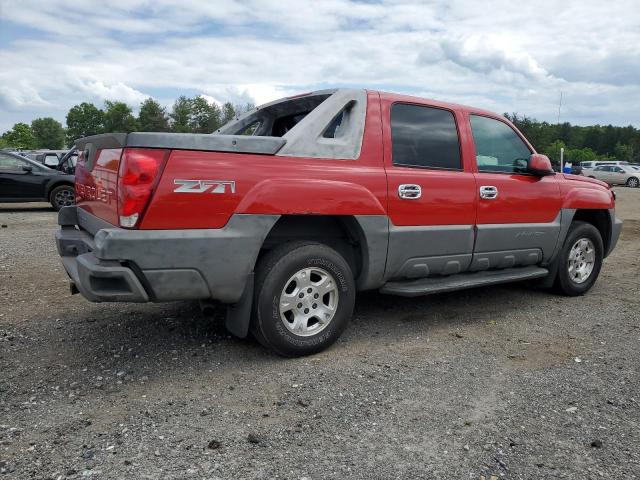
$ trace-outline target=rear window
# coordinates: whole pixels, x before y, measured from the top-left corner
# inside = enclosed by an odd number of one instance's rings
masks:
[[[451,111],[431,107],[407,104],[394,104],[391,111],[391,120],[393,160],[394,165],[441,169],[462,170],[458,134],[454,117]]]

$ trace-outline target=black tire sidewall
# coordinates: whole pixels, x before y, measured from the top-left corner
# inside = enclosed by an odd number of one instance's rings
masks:
[[[49,195],[49,200],[51,204],[56,211],[58,211],[63,207],[58,205],[57,204],[55,198],[56,195],[59,191],[64,190],[70,190],[74,195],[74,204],[75,202],[75,192],[74,187],[73,187],[66,185],[60,185],[51,190],[50,197]]]
[[[565,295],[576,296],[584,294],[591,288],[598,278],[602,265],[604,248],[602,239],[600,233],[593,225],[583,222],[575,222],[572,226],[569,231],[561,252],[558,274],[558,286]],[[569,253],[576,241],[581,238],[587,238],[591,240],[594,246],[595,252],[595,261],[594,268],[589,278],[584,283],[576,283],[570,277],[568,271]]]
[[[268,265],[259,266],[257,292],[255,302],[256,326],[262,339],[276,352],[285,356],[298,356],[311,354],[322,350],[334,343],[347,326],[352,314],[355,301],[355,284],[350,267],[341,255],[331,248],[321,244],[305,244],[300,245],[292,245],[290,249],[283,248]],[[315,267],[325,270],[332,275],[339,287],[339,296],[336,314],[327,327],[315,335],[307,337],[298,336],[289,331],[280,319],[279,304],[281,291],[285,284],[298,270]]]

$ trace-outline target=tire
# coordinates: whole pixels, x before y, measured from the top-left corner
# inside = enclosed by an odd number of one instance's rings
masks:
[[[49,200],[54,209],[58,211],[65,206],[70,206],[75,204],[75,190],[73,186],[67,185],[61,185],[56,187],[51,191],[49,196]]]
[[[585,294],[594,284],[601,270],[604,249],[600,233],[593,225],[580,221],[574,221],[570,228],[560,253],[557,276],[554,286],[554,291],[567,296],[579,296]]]
[[[630,177],[627,181],[626,183],[627,187],[636,188],[638,188],[640,185],[640,181],[638,178],[634,177]]]
[[[316,242],[292,242],[276,247],[260,259],[256,267],[256,284],[251,325],[252,334],[260,343],[282,356],[293,357],[316,353],[332,345],[345,329],[353,313],[356,292],[353,274],[346,260],[332,248]]]

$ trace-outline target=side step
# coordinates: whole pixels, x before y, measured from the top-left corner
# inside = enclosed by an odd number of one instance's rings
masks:
[[[519,281],[543,277],[549,274],[548,269],[534,266],[512,268],[500,270],[491,270],[440,277],[423,278],[415,280],[388,282],[380,289],[380,293],[409,297],[433,294],[463,289]]]

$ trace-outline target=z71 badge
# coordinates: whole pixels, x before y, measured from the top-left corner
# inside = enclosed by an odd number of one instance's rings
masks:
[[[229,189],[230,193],[235,193],[235,181],[219,180],[198,180],[174,179],[174,184],[178,186],[174,190],[174,192],[179,193],[202,193],[223,194],[227,193],[227,186]]]

